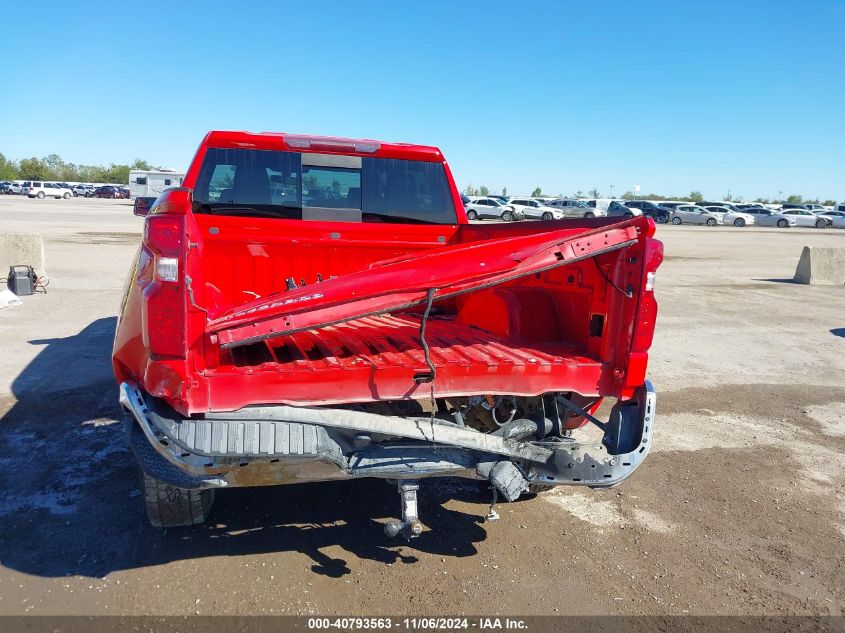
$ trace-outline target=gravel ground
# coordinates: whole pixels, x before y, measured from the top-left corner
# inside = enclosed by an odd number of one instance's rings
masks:
[[[803,245],[845,246],[845,231],[716,227],[658,227],[668,256],[657,277],[660,316],[650,369],[659,399],[654,452],[632,478],[614,490],[558,489],[529,500],[500,506],[501,521],[485,524],[488,493],[477,483],[446,479],[426,484],[421,493],[421,517],[429,529],[413,543],[386,539],[379,525],[397,512],[397,495],[387,483],[367,481],[221,491],[209,522],[201,528],[161,532],[146,526],[135,467],[123,444],[109,358],[117,305],[142,224],[125,200],[29,200],[0,196],[0,231],[42,231],[46,241],[49,294],[25,298],[24,305],[0,312],[0,614],[667,614],[842,614],[845,583],[845,383],[845,287],[808,287],[789,283]]]

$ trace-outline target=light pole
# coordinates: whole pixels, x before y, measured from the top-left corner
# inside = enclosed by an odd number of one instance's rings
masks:
[[[779,200],[777,201],[782,201],[783,199],[783,193],[782,191],[778,191],[778,196]]]
[[[613,191],[614,185],[611,184],[610,187],[610,198],[613,198]]]

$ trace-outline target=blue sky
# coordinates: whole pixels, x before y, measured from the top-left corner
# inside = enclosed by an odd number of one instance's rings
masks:
[[[552,194],[597,188],[606,196],[640,184],[644,192],[684,194],[696,188],[712,199],[728,192],[748,198],[792,193],[845,200],[845,1],[617,2],[317,2],[49,2],[32,3],[13,0],[4,4],[3,23],[15,25],[0,36],[0,152],[15,159],[55,152],[75,164],[127,162],[139,156],[165,166],[185,168],[203,134],[210,129],[268,130],[362,137],[440,145],[462,189],[467,183],[526,193],[538,185]]]

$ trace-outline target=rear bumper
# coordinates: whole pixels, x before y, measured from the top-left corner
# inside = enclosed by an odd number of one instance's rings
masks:
[[[656,393],[648,380],[632,399],[614,406],[601,445],[574,442],[561,438],[556,441],[520,442],[447,424],[430,424],[429,420],[391,417],[346,410],[279,406],[246,408],[232,413],[207,415],[204,419],[185,418],[131,384],[120,384],[120,403],[133,416],[128,425],[128,441],[142,468],[155,478],[181,488],[272,485],[364,477],[415,479],[436,476],[456,476],[484,480],[491,464],[507,460],[519,466],[529,482],[547,485],[583,485],[608,488],[628,478],[642,463],[650,450],[655,414]]]

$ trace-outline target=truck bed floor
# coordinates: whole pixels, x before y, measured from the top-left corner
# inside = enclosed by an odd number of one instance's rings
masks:
[[[431,386],[414,382],[414,376],[428,372],[419,336],[420,316],[415,314],[390,314],[364,318],[312,331],[307,331],[231,350],[235,367],[220,368],[217,372],[219,391],[212,383],[210,393],[213,406],[226,407],[223,391],[236,393],[250,403],[274,401],[302,405],[325,404],[429,397]],[[562,343],[532,343],[499,337],[457,321],[453,318],[432,316],[427,323],[426,338],[436,370],[435,396],[482,394],[534,395],[555,390],[572,390],[584,395],[597,394],[603,364]]]

